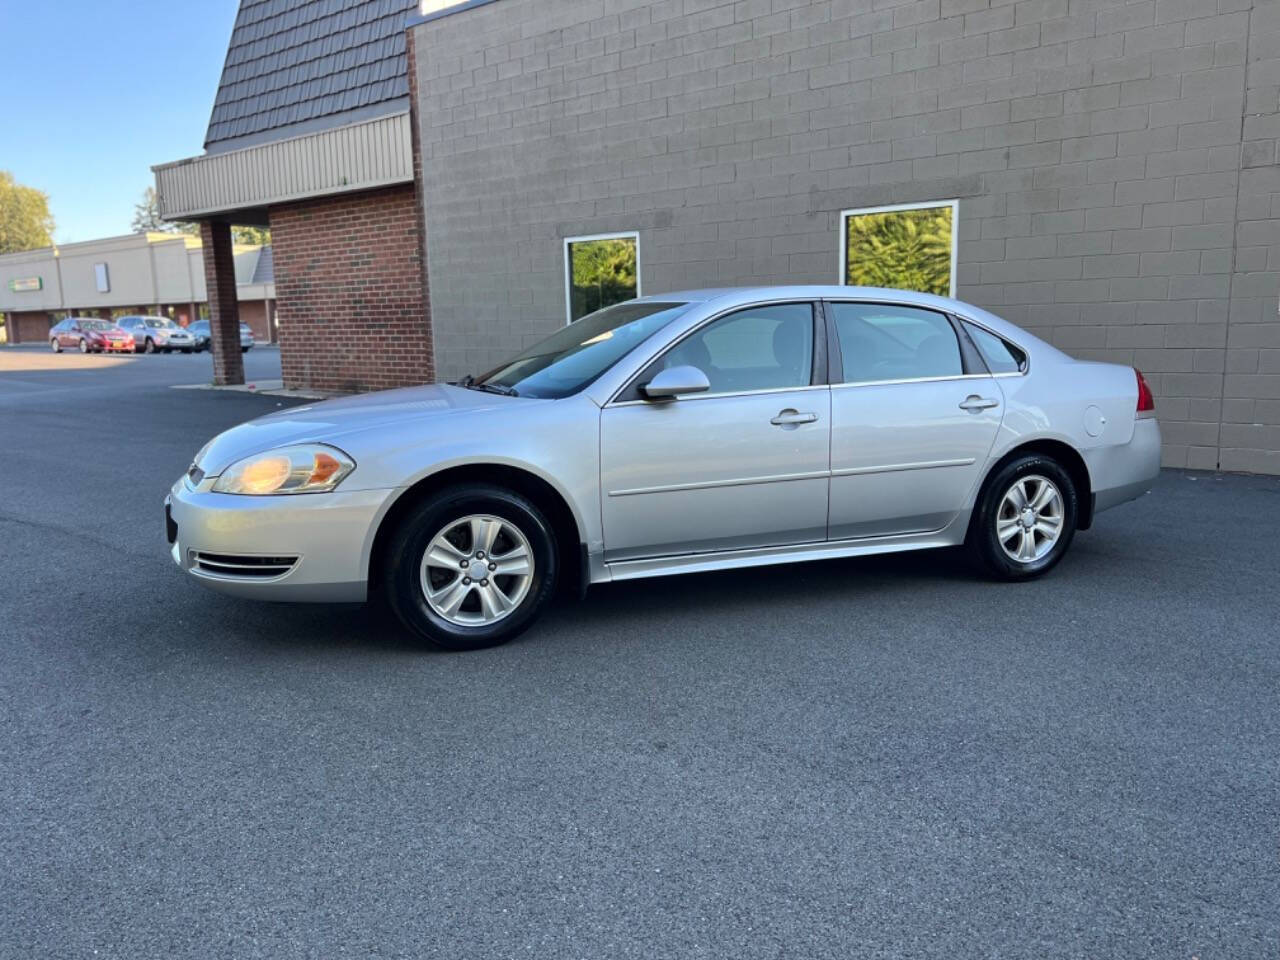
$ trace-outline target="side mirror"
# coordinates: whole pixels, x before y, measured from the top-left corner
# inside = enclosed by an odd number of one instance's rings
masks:
[[[647,399],[672,399],[683,395],[704,392],[710,389],[710,383],[704,372],[690,364],[671,368],[661,371],[651,380],[641,387],[641,391]]]

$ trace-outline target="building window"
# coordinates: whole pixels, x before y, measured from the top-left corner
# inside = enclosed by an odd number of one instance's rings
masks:
[[[840,236],[842,284],[902,289],[945,296],[955,296],[957,201],[939,202],[842,211]]]
[[[567,307],[567,322],[571,323],[589,314],[640,295],[638,245],[638,232],[567,238],[565,244]]]

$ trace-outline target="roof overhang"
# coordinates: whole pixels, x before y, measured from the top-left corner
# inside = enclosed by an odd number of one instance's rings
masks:
[[[376,119],[237,150],[187,159],[154,166],[159,214],[165,220],[218,219],[246,223],[266,223],[265,210],[272,205],[410,182],[414,180],[409,115],[405,111]]]

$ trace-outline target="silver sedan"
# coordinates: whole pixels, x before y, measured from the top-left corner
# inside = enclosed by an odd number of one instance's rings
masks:
[[[357,601],[381,593],[409,629],[444,647],[465,650],[506,641],[530,625],[556,592],[630,578],[964,545],[985,574],[1010,582],[1040,576],[1055,566],[1097,513],[1147,492],[1160,469],[1160,437],[1150,390],[1132,367],[1079,361],[983,309],[949,299],[885,289],[786,286],[674,293],[621,303],[579,320],[492,371],[457,382],[382,392],[288,409],[231,429],[205,445],[166,503],[168,533],[174,562],[205,586],[244,597],[304,601]]]

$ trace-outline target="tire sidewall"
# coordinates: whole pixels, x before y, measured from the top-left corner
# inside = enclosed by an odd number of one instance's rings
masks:
[[[497,487],[475,486],[446,490],[419,505],[408,514],[390,543],[384,561],[386,596],[393,610],[412,631],[442,647],[453,650],[472,650],[504,643],[525,630],[538,616],[554,592],[558,574],[556,550],[550,525],[535,505],[517,493]],[[431,608],[420,586],[420,562],[431,540],[456,519],[473,514],[489,514],[508,521],[518,527],[530,544],[534,565],[533,579],[521,604],[512,614],[490,626],[464,626],[448,622]]]
[[[981,493],[970,528],[970,546],[977,554],[984,567],[997,578],[1007,580],[1027,580],[1043,575],[1057,565],[1068,550],[1073,539],[1079,514],[1079,495],[1071,476],[1055,459],[1039,454],[1027,454],[1015,458],[992,474]],[[1007,556],[996,535],[996,520],[1002,499],[1017,479],[1031,475],[1041,475],[1056,484],[1063,501],[1063,532],[1047,555],[1030,563],[1020,563]]]

